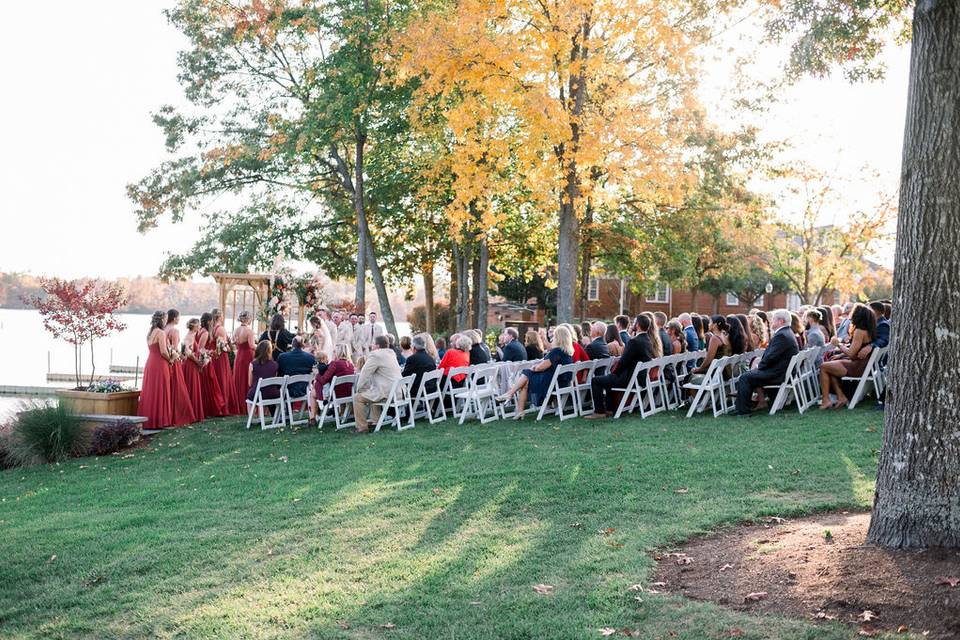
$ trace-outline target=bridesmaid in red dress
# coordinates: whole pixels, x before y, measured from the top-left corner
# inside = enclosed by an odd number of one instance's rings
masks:
[[[214,363],[212,359],[206,361],[200,372],[203,397],[203,412],[205,417],[217,417],[227,415],[227,406]],[[200,320],[201,329],[197,339],[201,353],[205,359],[212,356],[212,350],[215,346],[215,340],[210,332],[212,313],[203,313]]]
[[[202,365],[197,339],[199,327],[199,320],[193,317],[186,325],[188,332],[184,339],[181,353],[183,357],[182,368],[187,393],[197,421],[203,420],[204,416],[202,387],[200,370]]]
[[[178,326],[180,315],[176,309],[171,309],[167,311],[166,325],[164,330],[172,359],[171,374],[171,399],[173,414],[173,426],[184,426],[198,421],[199,419],[194,408],[185,382],[184,369],[184,361],[179,347],[180,339]]]
[[[233,374],[230,363],[229,353],[231,346],[228,335],[223,325],[222,315],[219,309],[212,309],[211,314],[212,333],[214,338],[213,361],[211,366],[215,367],[216,372],[225,401],[226,415],[239,415],[245,413],[236,396],[236,390],[234,385]]]
[[[149,354],[144,367],[143,378],[137,415],[148,418],[143,427],[147,429],[160,429],[171,426],[173,421],[173,413],[171,403],[171,371],[167,341],[163,328],[165,324],[165,314],[158,310],[152,316],[150,329],[147,340]]]
[[[242,413],[246,413],[245,401],[247,397],[249,388],[249,371],[256,346],[255,336],[249,325],[252,317],[248,311],[242,311],[238,316],[239,325],[234,332],[233,341],[236,346],[236,354],[233,369],[233,380],[235,391],[235,397],[238,403],[237,409]]]

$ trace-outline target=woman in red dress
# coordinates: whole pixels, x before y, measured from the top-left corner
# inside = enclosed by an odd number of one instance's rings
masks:
[[[197,338],[201,356],[207,361],[200,370],[201,384],[203,395],[203,412],[205,417],[215,417],[227,415],[227,407],[225,398],[217,371],[212,360],[212,350],[216,347],[215,339],[211,332],[212,313],[203,313],[200,322],[201,329]]]
[[[187,393],[197,421],[203,420],[204,416],[202,387],[200,370],[202,365],[197,337],[199,328],[199,319],[193,318],[186,324],[188,332],[184,339],[181,351],[182,357],[182,369]]]
[[[229,356],[232,346],[227,333],[223,325],[222,315],[219,309],[212,309],[211,314],[211,331],[213,339],[212,360],[211,366],[215,368],[216,373],[225,401],[226,415],[238,415],[243,413],[243,409],[238,402]]]
[[[147,340],[149,354],[144,367],[143,381],[138,406],[138,415],[147,418],[144,429],[160,429],[171,426],[173,413],[171,403],[171,371],[167,341],[163,328],[165,324],[165,314],[157,310],[152,316],[150,329]]]
[[[239,413],[246,413],[245,402],[247,398],[249,387],[249,373],[250,365],[253,359],[256,346],[255,336],[249,325],[251,318],[249,311],[242,311],[238,316],[239,325],[234,332],[233,341],[236,347],[236,354],[233,369],[233,381],[235,392],[235,397],[238,404],[236,408]]]
[[[166,323],[164,330],[172,360],[171,373],[171,399],[173,415],[173,426],[183,426],[197,422],[199,418],[191,400],[185,380],[184,369],[184,361],[180,348],[180,338],[178,326],[180,315],[176,309],[171,309],[167,312]]]

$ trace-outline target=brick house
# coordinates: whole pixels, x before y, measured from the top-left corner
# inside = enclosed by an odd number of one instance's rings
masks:
[[[736,313],[746,313],[752,308],[768,310],[784,307],[792,310],[800,307],[800,299],[794,294],[782,294],[765,295],[751,304],[742,303],[734,294],[723,294],[717,299],[705,292],[698,292],[696,298],[691,290],[675,289],[667,285],[658,285],[645,294],[634,294],[625,279],[600,275],[590,277],[587,299],[587,319],[609,320],[622,312],[632,316],[641,311],[662,311],[670,318],[684,312],[694,312],[707,315],[717,313],[725,315]]]

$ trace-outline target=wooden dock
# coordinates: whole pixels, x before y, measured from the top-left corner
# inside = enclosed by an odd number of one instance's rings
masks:
[[[110,373],[133,374],[139,374],[142,376],[143,371],[143,367],[138,367],[134,365],[110,365]]]
[[[7,385],[0,385],[0,395],[26,396],[49,397],[56,395],[57,387],[31,386]]]
[[[94,382],[114,381],[119,382],[134,381],[135,375],[118,375],[110,374],[108,375],[96,375],[92,378]],[[47,373],[46,378],[47,382],[74,382],[76,378],[75,374],[59,373]],[[91,380],[89,375],[85,374],[81,376],[81,382],[86,385]]]

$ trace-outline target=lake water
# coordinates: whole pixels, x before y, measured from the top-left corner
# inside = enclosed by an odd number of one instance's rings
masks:
[[[74,370],[73,347],[64,341],[55,339],[44,327],[39,313],[35,310],[0,309],[0,353],[4,354],[5,367],[0,368],[0,385],[29,386],[51,386],[70,387],[75,386],[73,382],[47,383],[46,378],[47,372],[72,374]],[[138,361],[142,368],[147,355],[146,336],[151,316],[144,314],[117,314],[127,327],[124,331],[113,334],[94,343],[94,354],[97,374],[108,375],[111,365],[134,366]],[[0,395],[0,413],[7,411],[18,399]],[[82,355],[82,371],[88,374],[91,370],[89,344]],[[399,335],[409,335],[409,323],[402,322],[397,324]],[[185,333],[186,318],[181,318],[181,334]]]

